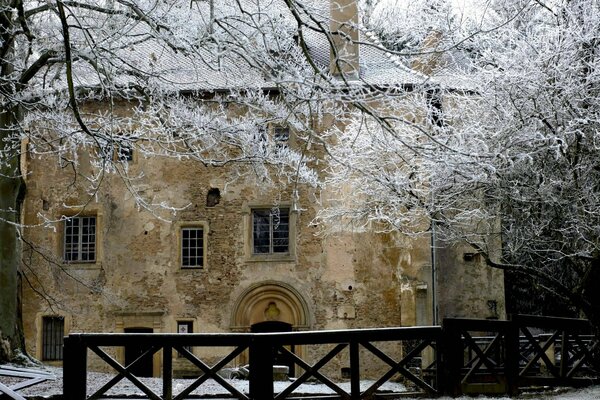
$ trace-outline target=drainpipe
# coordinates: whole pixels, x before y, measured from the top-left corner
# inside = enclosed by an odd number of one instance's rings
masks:
[[[432,220],[431,225],[431,277],[432,281],[431,285],[432,309],[432,325],[438,325],[438,312],[436,290],[437,275],[436,264],[437,251],[436,250],[436,224],[435,220]]]

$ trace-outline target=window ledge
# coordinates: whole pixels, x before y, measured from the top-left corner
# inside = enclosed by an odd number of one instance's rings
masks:
[[[293,263],[297,261],[295,255],[289,254],[253,254],[245,260],[250,263],[254,262],[288,262]]]
[[[63,260],[63,265],[67,268],[76,269],[97,270],[101,269],[102,267],[102,263],[98,262],[99,261],[93,262],[64,262]]]

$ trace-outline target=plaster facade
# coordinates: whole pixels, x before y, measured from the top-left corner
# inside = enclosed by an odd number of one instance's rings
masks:
[[[122,332],[139,329],[175,334],[181,326],[196,333],[249,332],[253,324],[275,320],[291,325],[291,330],[312,330],[430,325],[445,316],[504,318],[504,285],[502,273],[490,270],[479,258],[464,257],[474,252],[465,245],[448,246],[432,241],[431,233],[411,238],[395,233],[354,232],[344,231],[326,237],[318,236],[318,228],[311,224],[318,210],[319,190],[301,185],[295,200],[291,188],[272,191],[251,175],[233,180],[230,167],[209,167],[190,160],[145,158],[135,152],[128,166],[130,177],[143,173],[144,178],[127,184],[117,175],[106,174],[98,190],[90,194],[81,180],[90,173],[89,150],[81,151],[77,169],[48,157],[22,160],[28,187],[24,205],[25,242],[23,272],[23,319],[27,347],[30,354],[42,359],[42,317],[64,316],[64,332]],[[273,208],[289,209],[289,247],[282,253],[254,254],[252,210]],[[94,262],[65,262],[65,217],[95,216]],[[202,237],[202,268],[182,267],[181,235],[184,228],[198,229]],[[133,194],[182,208],[179,212],[160,215],[138,210]],[[344,42],[343,54],[349,74],[358,73],[359,50]],[[211,364],[223,356],[225,350],[197,348],[193,352]],[[349,0],[341,2],[339,22],[357,17],[355,3]],[[348,361],[342,355],[333,360],[328,370],[339,377]],[[310,348],[297,348],[297,354],[310,358],[321,350]],[[152,375],[160,374],[161,355],[153,357]],[[130,107],[123,103],[112,111],[127,116]],[[126,357],[125,350],[119,348],[112,353],[122,362]],[[176,359],[173,368],[186,371],[185,361]],[[247,354],[242,354],[234,361],[241,366],[247,362]],[[103,368],[98,359],[90,358],[92,368]],[[402,353],[400,345],[391,345],[389,351]],[[93,103],[88,111],[96,111],[103,106]],[[358,38],[352,30],[347,35]],[[290,145],[295,145],[292,131]],[[45,219],[57,221],[46,225]]]
[[[473,252],[463,245],[437,249],[437,281],[433,284],[431,235],[411,238],[392,233],[346,232],[322,238],[311,223],[317,211],[317,190],[300,186],[296,207],[290,191],[279,192],[261,188],[260,181],[247,177],[231,183],[228,168],[206,167],[192,161],[144,158],[136,154],[129,166],[131,175],[144,171],[145,179],[136,189],[138,194],[158,197],[173,205],[188,205],[184,209],[161,220],[148,211],[139,211],[130,189],[118,176],[106,175],[98,191],[90,195],[64,167],[50,159],[26,159],[27,183],[24,218],[26,241],[24,261],[23,314],[26,340],[29,352],[42,360],[42,317],[61,316],[65,318],[65,332],[125,332],[129,329],[144,328],[156,332],[177,333],[178,323],[189,322],[193,332],[249,332],[253,324],[273,319],[290,324],[293,330],[312,330],[423,325],[433,324],[433,291],[435,286],[440,315],[488,318],[503,318],[504,311],[502,275],[485,267],[479,259],[466,259],[463,254]],[[252,254],[252,209],[275,207],[289,209],[289,251],[284,254]],[[95,262],[64,262],[64,216],[92,216],[96,218]],[[186,227],[202,228],[204,262],[201,268],[182,268],[181,251],[181,230]],[[212,362],[225,355],[213,349],[195,349],[196,354]],[[49,228],[35,227],[43,221],[40,215],[59,221]],[[155,355],[152,374],[160,374],[161,358]],[[341,374],[345,362],[342,356],[332,369]],[[297,349],[298,353],[309,357],[313,349]],[[91,367],[102,368],[98,359],[90,358]],[[123,362],[125,355],[121,348],[113,353]],[[186,369],[183,360],[175,360],[175,368]],[[242,365],[248,361],[243,353],[236,362]],[[80,169],[88,168],[83,154]]]

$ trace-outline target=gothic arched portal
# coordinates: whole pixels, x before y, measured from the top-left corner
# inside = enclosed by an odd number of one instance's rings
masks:
[[[252,326],[264,328],[270,325],[280,327],[285,325],[294,330],[306,330],[310,328],[310,315],[308,306],[302,295],[289,284],[275,281],[265,281],[250,286],[239,296],[233,308],[231,319],[231,330],[238,332],[251,332]],[[248,355],[245,351],[238,358],[238,365],[248,364]],[[304,346],[290,347],[290,350],[302,358]],[[290,375],[294,376],[294,366],[290,364]],[[279,327],[276,331],[282,331]]]
[[[241,332],[249,332],[252,325],[267,321],[275,321],[284,322],[290,324],[293,330],[306,330],[310,328],[310,315],[308,306],[302,295],[290,285],[282,282],[272,281],[266,281],[250,285],[238,298],[233,308],[231,323],[231,330]]]

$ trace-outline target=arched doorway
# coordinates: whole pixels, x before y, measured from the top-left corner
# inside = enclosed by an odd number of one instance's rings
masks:
[[[289,284],[275,281],[265,281],[249,286],[238,298],[233,308],[231,319],[231,330],[238,332],[270,332],[308,330],[311,324],[311,319],[308,305],[301,294]],[[244,365],[249,361],[245,352],[238,359],[239,365]],[[302,347],[300,346],[292,350],[302,358]]]

